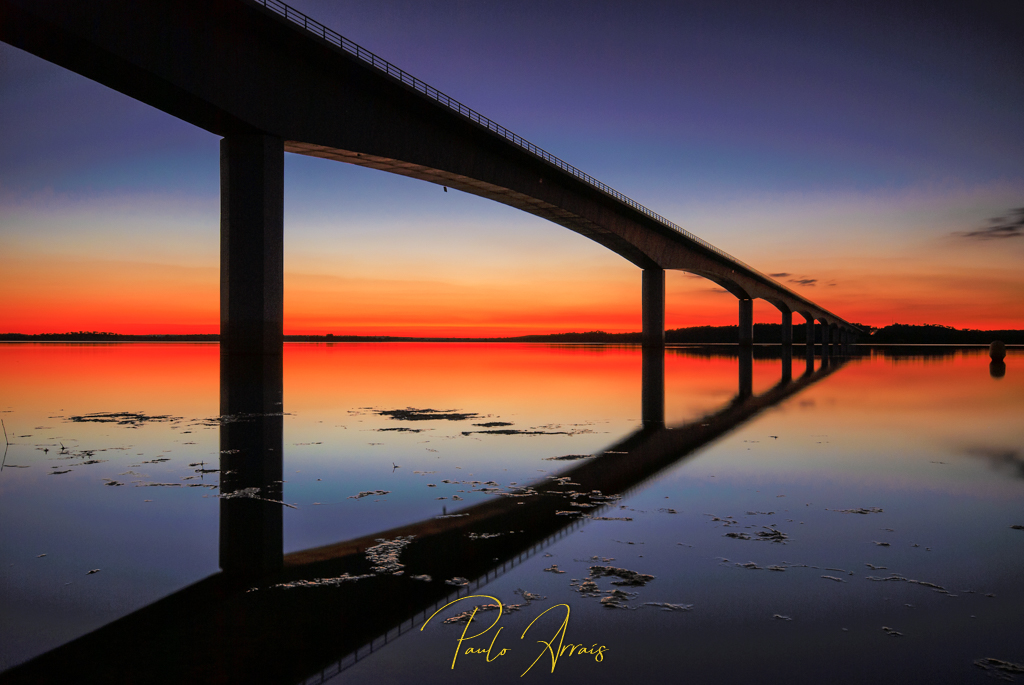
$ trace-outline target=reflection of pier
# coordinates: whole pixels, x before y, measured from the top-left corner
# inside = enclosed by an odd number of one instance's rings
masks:
[[[782,379],[760,396],[750,393],[751,350],[740,348],[740,391],[725,407],[694,422],[669,429],[664,424],[664,360],[661,350],[644,350],[643,426],[602,453],[532,485],[531,492],[506,493],[459,511],[457,517],[429,519],[355,539],[282,556],[282,506],[267,500],[280,499],[281,453],[281,367],[254,356],[258,369],[239,359],[222,361],[222,409],[232,409],[236,420],[226,419],[221,428],[222,461],[224,494],[249,492],[263,499],[241,496],[221,500],[221,572],[0,675],[0,682],[59,682],[76,673],[75,680],[117,683],[168,682],[296,682],[322,671],[335,672],[402,633],[453,595],[481,586],[585,522],[584,512],[594,513],[608,501],[602,497],[628,492],[748,420],[835,372],[841,365],[834,362],[791,381],[791,356],[783,354]],[[295,589],[269,588],[276,583],[372,574],[365,552],[381,538],[392,540],[400,536],[414,536],[400,556],[406,575],[371,575],[360,580]],[[557,514],[572,509],[571,502],[596,504],[578,515]],[[459,576],[470,579],[468,588],[457,589],[442,581]],[[493,533],[500,537],[471,539],[469,533]],[[430,574],[430,583],[409,578],[413,574]]]

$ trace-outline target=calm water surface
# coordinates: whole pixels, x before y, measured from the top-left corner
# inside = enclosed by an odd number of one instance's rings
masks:
[[[292,344],[256,385],[222,372],[218,346],[183,344],[0,344],[0,413],[9,439],[0,480],[0,681],[59,678],[130,682],[523,682],[593,683],[643,679],[686,682],[988,682],[1024,662],[1024,350],[1011,350],[1002,377],[992,375],[985,351],[955,349],[862,351],[808,367],[798,346],[789,381],[769,347],[738,360],[736,348],[669,348],[662,364],[634,347],[450,344]],[[478,611],[469,625],[442,620],[498,600],[503,611]]]

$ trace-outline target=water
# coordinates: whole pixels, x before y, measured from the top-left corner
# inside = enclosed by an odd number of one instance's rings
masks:
[[[0,477],[0,663],[2,681],[72,674],[126,682],[472,682],[546,678],[561,683],[687,680],[693,682],[984,682],[1013,668],[987,659],[1024,665],[1023,588],[1024,524],[1024,351],[1011,349],[1002,378],[992,375],[985,351],[948,348],[863,353],[807,368],[799,346],[789,383],[770,347],[740,359],[735,348],[669,348],[662,364],[634,347],[442,344],[288,344],[281,365],[222,370],[218,346],[197,344],[0,344],[0,410],[10,442]],[[475,615],[452,667],[465,624],[441,624],[442,619],[497,600],[511,606],[487,633],[498,612]],[[449,606],[419,630],[435,609],[464,595],[482,595]],[[571,644],[556,661],[542,642]]]

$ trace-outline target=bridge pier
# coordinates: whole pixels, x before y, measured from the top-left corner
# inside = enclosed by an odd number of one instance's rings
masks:
[[[792,311],[788,310],[782,311],[781,334],[781,345],[791,348],[793,341],[793,334]]]
[[[831,328],[827,321],[821,321],[821,335],[822,357],[828,357],[831,353]]]
[[[283,338],[283,235],[284,149],[282,140],[262,133],[226,136],[221,142],[220,174],[221,178],[221,350],[234,354],[281,355]]]
[[[656,267],[642,269],[642,343],[644,347],[658,347],[663,348],[665,343],[665,269]]]
[[[750,346],[753,342],[753,299],[739,299],[738,336],[738,344],[742,346]]]

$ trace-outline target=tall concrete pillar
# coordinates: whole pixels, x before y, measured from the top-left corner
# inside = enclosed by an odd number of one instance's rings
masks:
[[[641,405],[642,421],[645,426],[651,426],[664,425],[665,387],[665,353],[664,348],[655,346],[642,347],[642,374]]]
[[[831,353],[831,326],[825,321],[821,321],[821,334],[822,356],[827,358]]]
[[[805,354],[807,361],[807,365],[810,370],[814,370],[813,369],[815,334],[815,322],[814,318],[804,313],[805,323]]]
[[[840,330],[837,324],[832,323],[830,326],[832,349],[832,354],[839,354],[841,350],[840,335]]]
[[[738,334],[738,342],[741,346],[753,344],[753,303],[751,299],[739,299],[739,314],[738,321],[739,325]]]
[[[793,335],[792,312],[788,310],[782,312],[781,333],[781,345],[791,348],[793,341]]]
[[[283,140],[262,134],[226,136],[221,142],[221,349],[234,354],[281,354],[283,337],[283,227],[284,155]]]
[[[665,270],[657,267],[642,269],[642,343],[644,347],[664,347],[665,341]]]

